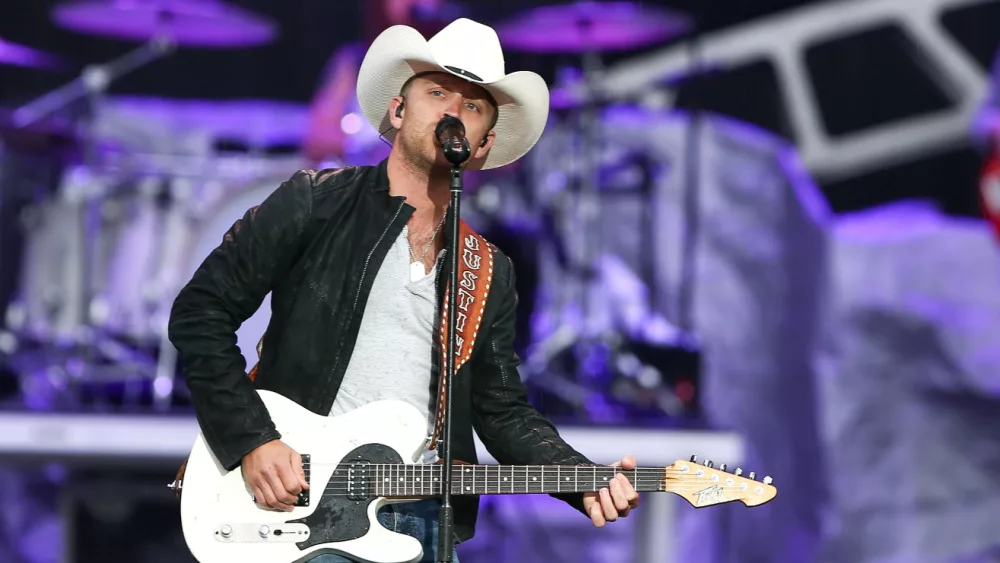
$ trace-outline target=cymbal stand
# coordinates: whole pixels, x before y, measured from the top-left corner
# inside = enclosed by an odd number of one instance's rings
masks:
[[[168,35],[158,35],[139,47],[107,63],[99,65],[88,65],[78,78],[18,108],[12,115],[13,124],[18,127],[27,127],[80,99],[86,97],[92,99],[105,91],[114,81],[131,72],[171,53],[174,49],[174,44]]]

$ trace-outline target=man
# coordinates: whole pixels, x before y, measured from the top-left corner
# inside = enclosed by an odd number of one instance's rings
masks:
[[[234,225],[175,300],[168,332],[178,351],[205,438],[222,466],[230,470],[240,467],[259,504],[274,510],[288,510],[305,483],[299,455],[283,443],[254,388],[276,391],[315,413],[338,415],[371,401],[392,398],[405,400],[426,413],[430,433],[435,427],[440,348],[437,330],[447,274],[443,225],[449,202],[450,167],[435,139],[435,125],[447,114],[461,119],[473,150],[467,168],[489,170],[520,159],[540,138],[548,113],[548,90],[542,78],[526,71],[505,75],[501,45],[492,28],[460,18],[429,40],[412,28],[397,25],[380,34],[368,51],[359,71],[357,95],[365,118],[394,143],[389,157],[376,166],[298,172]],[[456,460],[476,462],[473,428],[494,457],[504,464],[591,464],[589,460],[566,444],[551,425],[527,402],[513,350],[515,306],[514,273],[507,257],[494,249],[492,282],[475,338],[454,383],[452,453]],[[560,495],[599,526],[627,515],[638,503],[638,494],[621,474],[599,493]],[[396,505],[380,514],[382,525],[416,536],[424,543],[424,561],[436,560],[438,502],[427,501]],[[248,379],[234,333],[242,321],[253,314],[270,291],[272,316],[262,344],[254,380]],[[456,540],[468,540],[474,533],[478,499],[461,496],[454,499]],[[632,470],[636,461],[628,455],[617,463]],[[339,556],[323,555],[314,562],[344,561]],[[435,452],[428,451],[422,461],[433,462]]]

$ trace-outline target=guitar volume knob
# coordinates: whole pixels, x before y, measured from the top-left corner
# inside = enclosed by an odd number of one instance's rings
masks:
[[[221,528],[220,532],[223,538],[230,538],[232,535],[232,527],[229,525],[223,525]]]
[[[259,533],[260,537],[265,538],[269,535],[270,531],[269,527],[266,525],[262,525],[259,529]]]

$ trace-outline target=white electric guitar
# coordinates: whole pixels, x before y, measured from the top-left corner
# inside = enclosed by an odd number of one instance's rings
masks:
[[[201,436],[197,437],[182,481],[171,486],[182,487],[181,516],[184,537],[193,556],[202,563],[297,563],[323,553],[336,553],[370,563],[399,563],[417,561],[423,556],[419,540],[387,530],[377,522],[377,512],[385,503],[414,500],[439,494],[442,465],[416,465],[411,461],[426,448],[427,422],[417,409],[400,401],[379,401],[337,417],[319,416],[274,392],[258,391],[285,443],[302,455],[305,475],[310,488],[302,493],[292,512],[271,511],[257,507],[239,469],[227,471],[221,467]],[[737,500],[754,507],[772,500],[778,493],[768,477],[759,482],[741,475],[680,459],[666,468],[639,468],[629,471],[607,466],[539,466],[455,465],[452,484],[454,495],[537,494],[598,491],[617,473],[624,473],[639,492],[673,492],[699,508]]]

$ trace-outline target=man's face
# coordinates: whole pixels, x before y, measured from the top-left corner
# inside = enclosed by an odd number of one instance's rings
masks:
[[[427,168],[438,166],[450,167],[434,135],[437,124],[446,115],[457,117],[463,122],[472,153],[469,161],[485,158],[494,138],[489,130],[495,110],[485,89],[447,73],[429,73],[413,78],[406,93],[402,119],[397,121],[400,128],[396,140],[408,160]],[[479,145],[487,135],[488,139],[485,147]],[[394,117],[395,109],[395,104],[390,109],[390,115]]]

